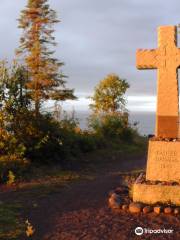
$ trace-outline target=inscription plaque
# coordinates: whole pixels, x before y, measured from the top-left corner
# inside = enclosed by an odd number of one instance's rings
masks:
[[[146,179],[149,180],[170,181],[180,181],[180,142],[172,142],[158,141],[154,141],[150,140],[149,143],[148,155],[147,170]]]

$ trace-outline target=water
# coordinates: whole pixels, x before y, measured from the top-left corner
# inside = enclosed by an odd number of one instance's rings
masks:
[[[130,122],[138,122],[138,125],[137,125],[139,133],[142,135],[145,135],[154,134],[155,128],[155,112],[131,112],[130,115]]]
[[[138,122],[138,129],[140,134],[143,135],[154,134],[155,122],[156,100],[156,96],[127,96],[127,109],[129,110],[130,116],[130,122]],[[85,95],[81,96],[82,95],[79,95],[77,100],[68,100],[56,106],[58,107],[60,112],[64,110],[70,115],[75,109],[75,117],[79,119],[81,129],[86,129],[87,127],[87,117],[88,119],[90,113],[89,106],[91,102],[89,98],[85,97]],[[50,101],[46,104],[49,110],[54,110],[55,106],[54,107],[54,102]]]
[[[129,119],[131,123],[135,122],[139,122],[138,123],[137,127],[140,134],[143,135],[154,134],[155,124],[155,113],[153,112],[130,112],[130,119]],[[75,117],[79,119],[80,127],[83,129],[87,128],[87,119],[89,116],[89,111],[76,111],[75,116]]]

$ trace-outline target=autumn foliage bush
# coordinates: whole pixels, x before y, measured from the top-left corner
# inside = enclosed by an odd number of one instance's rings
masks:
[[[0,182],[6,182],[6,179],[7,181],[9,171],[12,171],[17,173],[15,174],[21,175],[23,170],[27,167],[28,163],[28,162],[25,158],[25,148],[23,144],[18,142],[17,138],[15,136],[8,132],[2,129],[1,128],[0,143]]]
[[[73,158],[73,159],[81,154],[95,149],[96,147],[95,140],[91,133],[85,132],[81,130],[77,130],[78,128],[78,123],[76,119],[70,118],[66,118],[60,121],[55,120],[51,114],[39,114],[38,119],[36,117],[33,111],[26,111],[23,117],[23,113],[18,119],[19,123],[15,122],[11,125],[13,128],[17,139],[25,148],[24,156],[28,159],[34,163],[39,163],[43,164],[52,163],[50,164],[57,163],[64,165]],[[17,129],[16,128],[17,125],[22,127]]]
[[[79,157],[83,154],[96,149],[97,148],[96,139],[92,133],[87,131],[83,131],[79,128],[76,120],[72,118],[61,120],[63,121],[58,121],[53,118],[51,114],[39,114],[38,121],[33,111],[25,111],[20,113],[19,117],[17,113],[13,122],[8,124],[9,126],[5,133],[1,135],[0,146],[0,170],[1,178],[4,182],[7,180],[8,172],[11,171],[18,177],[22,175],[27,171],[30,164],[32,165],[57,164],[63,167],[78,163]]]

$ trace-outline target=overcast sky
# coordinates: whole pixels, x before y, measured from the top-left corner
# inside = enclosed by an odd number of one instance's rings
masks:
[[[137,48],[156,48],[157,44],[157,27],[160,25],[177,25],[180,21],[180,0],[174,0],[169,1],[159,0],[48,0],[52,7],[57,13],[61,21],[56,28],[56,40],[58,43],[56,54],[60,60],[65,61],[64,73],[69,76],[68,82],[68,86],[76,89],[77,95],[87,95],[91,94],[95,85],[109,73],[116,73],[122,78],[127,79],[131,86],[128,95],[133,96],[156,95],[156,70],[137,70],[135,66],[135,53]],[[20,12],[26,4],[28,0],[0,0],[0,59],[11,59],[14,55],[14,50],[17,46],[21,31],[17,29],[17,19]]]

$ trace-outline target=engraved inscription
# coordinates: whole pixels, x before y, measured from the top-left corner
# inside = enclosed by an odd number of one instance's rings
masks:
[[[148,161],[147,167],[146,178],[147,180],[151,180],[170,181],[180,181],[180,142],[161,142],[151,141],[149,142]]]
[[[167,151],[161,150],[156,150],[153,155],[154,155],[153,157],[154,159],[152,160],[160,162],[164,162],[165,158],[166,160],[166,162],[172,162],[170,163],[177,162],[178,160],[178,156],[176,151],[171,150]]]

